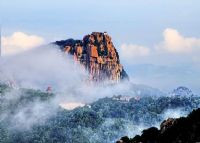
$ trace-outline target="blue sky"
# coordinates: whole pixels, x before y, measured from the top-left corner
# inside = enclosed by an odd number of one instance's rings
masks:
[[[72,1],[66,0],[0,0],[0,18],[4,36],[9,36],[18,31],[28,34],[38,35],[48,42],[60,39],[75,38],[81,38],[86,34],[90,33],[93,31],[106,31],[112,36],[115,46],[120,52],[121,60],[127,71],[131,75],[133,82],[145,84],[160,88],[167,91],[179,85],[185,85],[190,87],[194,90],[200,92],[199,84],[200,85],[199,75],[200,71],[199,64],[199,60],[196,49],[199,49],[200,27],[200,0],[194,0],[124,0],[74,0]],[[171,51],[169,45],[171,39],[167,38],[168,35],[172,37],[177,35],[182,38],[185,45],[178,43],[179,46],[185,46],[185,49],[177,49],[177,51]],[[126,59],[126,55],[121,48],[123,44],[127,51],[132,48],[131,52],[138,52],[138,56],[129,57],[129,60]],[[196,40],[194,42],[190,42],[191,37]],[[162,52],[158,51],[156,47],[160,48]],[[164,50],[159,47],[166,47]],[[172,47],[177,44],[176,42]]]
[[[160,39],[160,35],[163,29],[170,27],[177,29],[185,34],[200,37],[199,28],[200,21],[199,14],[200,1],[196,0],[176,0],[178,1],[170,0],[103,0],[99,1],[95,0],[75,0],[71,1],[67,0],[28,0],[1,0],[0,14],[2,26],[5,28],[5,34],[18,30],[43,35],[51,39],[53,34],[56,37],[81,37],[81,35],[95,31],[107,31],[112,34],[113,38],[117,41],[122,42],[132,42],[140,44],[151,44]]]

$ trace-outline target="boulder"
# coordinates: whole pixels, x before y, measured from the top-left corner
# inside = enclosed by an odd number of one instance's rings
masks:
[[[160,126],[160,130],[162,134],[163,133],[172,126],[173,126],[176,120],[177,119],[172,118],[168,118],[168,119],[163,121]]]

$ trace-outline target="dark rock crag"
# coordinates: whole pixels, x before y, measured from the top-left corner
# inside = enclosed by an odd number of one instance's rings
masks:
[[[200,108],[197,109],[192,111],[188,116],[189,117],[183,117],[176,119],[174,119],[170,118],[162,122],[160,126],[160,130],[154,127],[148,128],[150,129],[143,130],[142,135],[136,135],[134,138],[130,139],[127,136],[123,137],[118,141],[115,143],[196,143],[200,142]]]
[[[115,82],[115,83],[123,80],[127,80],[128,76],[120,62],[119,56],[117,51],[113,44],[111,37],[105,32],[103,33],[98,32],[94,32],[91,34],[87,35],[83,37],[83,40],[78,40],[70,39],[61,41],[57,41],[53,44],[60,46],[61,50],[73,56],[74,60],[79,63],[88,71],[90,76],[88,80],[100,82],[101,81],[106,81],[106,80]]]

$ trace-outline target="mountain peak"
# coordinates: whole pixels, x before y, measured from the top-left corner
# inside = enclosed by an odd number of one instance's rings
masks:
[[[173,90],[171,94],[171,95],[176,96],[192,96],[193,94],[193,92],[188,88],[183,86],[179,86],[179,87]]]
[[[125,79],[128,79],[128,76],[123,67],[120,63],[119,55],[112,41],[112,38],[106,33],[108,32],[91,32],[93,33],[84,36],[82,40],[77,40],[71,39],[59,41],[56,41],[54,44],[58,45],[61,49],[64,52],[69,54],[73,56],[74,60],[82,65],[88,71],[90,75],[89,79],[92,81],[102,81],[107,80],[115,82],[118,82]]]

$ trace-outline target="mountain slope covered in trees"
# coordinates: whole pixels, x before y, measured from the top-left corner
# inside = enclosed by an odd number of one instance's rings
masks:
[[[0,125],[0,129],[1,133],[0,138],[0,142],[5,143],[11,143],[18,142],[25,143],[29,142],[34,143],[54,142],[61,143],[65,142],[68,143],[99,143],[104,142],[108,143],[113,142],[123,136],[127,135],[132,136],[139,133],[142,129],[156,125],[158,125],[166,116],[171,115],[180,111],[181,115],[186,115],[194,109],[200,107],[200,96],[162,96],[158,97],[150,96],[134,97],[121,95],[117,96],[102,98],[97,101],[75,109],[73,110],[67,110],[60,107],[59,105],[53,107],[52,100],[56,95],[52,93],[42,92],[38,90],[26,89],[16,89],[14,90],[6,85],[0,85],[0,118],[1,116]]]

